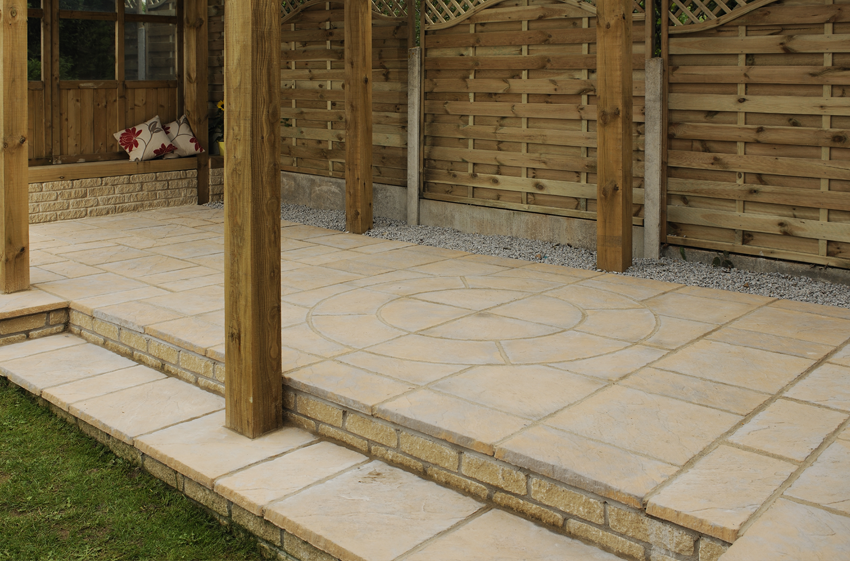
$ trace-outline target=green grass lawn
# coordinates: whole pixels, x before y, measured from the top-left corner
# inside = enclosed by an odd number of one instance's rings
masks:
[[[242,532],[234,533],[220,524],[206,511],[130,462],[118,458],[110,451],[36,404],[24,392],[0,378],[0,560],[110,560],[114,559],[191,560],[261,560],[255,539]]]

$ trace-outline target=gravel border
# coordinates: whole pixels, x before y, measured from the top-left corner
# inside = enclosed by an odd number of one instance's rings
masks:
[[[779,273],[752,272],[733,268],[729,269],[675,259],[663,258],[657,261],[650,259],[635,259],[633,266],[623,275],[684,284],[846,308],[850,308],[850,286]],[[403,222],[376,216],[373,229],[364,235],[372,237],[464,251],[475,254],[489,255],[596,271],[596,252],[556,243],[505,236],[470,234],[451,229],[431,226],[409,226]],[[345,232],[345,211],[319,210],[304,206],[283,204],[281,214],[283,220]],[[208,203],[210,208],[223,208],[223,202]]]

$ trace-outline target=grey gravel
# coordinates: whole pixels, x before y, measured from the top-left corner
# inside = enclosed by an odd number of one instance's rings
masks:
[[[752,272],[733,268],[729,269],[676,259],[662,258],[661,260],[637,259],[625,275],[635,277],[738,292],[826,305],[850,308],[850,285],[815,280],[807,277],[775,273]],[[372,237],[464,251],[476,254],[489,255],[595,271],[596,252],[556,243],[505,236],[470,234],[451,229],[431,226],[409,226],[403,222],[376,216],[373,229],[365,235]],[[340,231],[345,231],[345,219],[343,211],[313,209],[305,206],[283,204],[281,214],[283,220]],[[213,208],[224,208],[221,202],[207,205]]]

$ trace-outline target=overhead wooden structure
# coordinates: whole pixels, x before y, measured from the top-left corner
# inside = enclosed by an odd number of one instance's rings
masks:
[[[225,22],[225,183],[225,286],[226,426],[250,438],[255,438],[282,426],[280,210],[280,50],[268,46],[280,44],[280,3],[274,0],[240,0],[227,3],[228,12]]]
[[[2,258],[0,262],[0,289],[4,294],[28,289],[30,284],[28,200],[28,186],[27,73],[27,3],[23,0],[0,0],[0,97],[0,129],[2,136],[0,147],[0,231],[2,237]]]
[[[632,0],[600,0],[597,9],[597,80],[598,84],[597,121],[598,166],[597,193],[598,202],[597,217],[597,267],[607,271],[623,272],[632,265],[632,79]]]

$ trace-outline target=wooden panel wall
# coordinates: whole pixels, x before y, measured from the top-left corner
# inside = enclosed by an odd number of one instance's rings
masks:
[[[596,218],[596,21],[594,7],[583,8],[553,0],[505,0],[479,12],[454,27],[426,32],[424,39],[425,59],[424,198],[592,219]],[[643,196],[644,36],[643,14],[636,14],[633,32],[634,72],[634,223],[641,224]]]
[[[343,46],[344,18],[342,2],[330,2],[309,7],[282,25],[282,85],[281,100],[282,170],[334,177],[344,177],[345,142],[344,77],[344,50]],[[407,19],[391,19],[373,13],[372,33],[373,39],[373,182],[398,185],[406,185],[407,63],[408,33]]]
[[[850,48],[850,0],[785,0],[761,8],[714,29],[669,36],[669,92],[668,242],[693,247],[764,256],[850,268]]]
[[[116,82],[68,82],[60,82],[60,125],[58,129],[60,136],[60,160],[67,163],[81,160],[92,161],[107,159],[118,159],[126,157],[112,134],[125,127],[137,125],[159,114],[164,124],[177,119],[177,83],[173,81],[149,82],[140,81],[126,82],[123,115]]]
[[[45,105],[44,85],[43,82],[28,82],[28,135],[29,143],[28,160],[44,160],[48,158],[50,153],[50,145],[51,139],[47,137],[45,124],[49,113]]]

